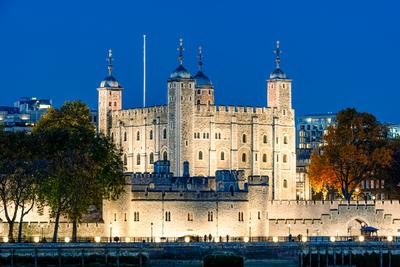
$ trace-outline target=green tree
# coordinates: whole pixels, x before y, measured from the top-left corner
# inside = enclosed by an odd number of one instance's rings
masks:
[[[53,242],[57,241],[58,229],[61,216],[67,216],[72,222],[72,242],[77,240],[77,225],[92,204],[99,207],[103,198],[115,197],[122,193],[124,184],[123,171],[123,166],[121,158],[121,151],[114,146],[111,141],[103,136],[96,135],[94,127],[90,121],[90,112],[86,105],[78,101],[73,102],[67,102],[58,110],[53,109],[39,121],[34,130],[34,134],[40,137],[43,150],[49,166],[49,178],[41,183],[40,198],[42,203],[50,207],[51,215],[55,220],[55,224],[53,236]]]
[[[21,242],[22,236],[22,227],[24,218],[33,208],[37,198],[37,186],[45,168],[42,161],[38,160],[36,153],[37,149],[36,145],[36,141],[31,135],[20,132],[15,133],[11,132],[0,132],[0,196],[4,211],[9,227],[8,237],[10,241],[14,241],[13,231],[18,212],[20,212],[18,231],[18,242]]]
[[[387,136],[387,128],[378,122],[374,116],[368,113],[362,113],[358,112],[354,109],[349,108],[342,111],[337,114],[337,125],[328,127],[327,133],[324,137],[325,144],[322,148],[322,154],[311,159],[310,168],[314,170],[311,174],[310,179],[315,181],[319,179],[325,179],[324,184],[332,186],[348,200],[355,194],[356,190],[362,182],[368,179],[373,179],[382,176],[391,164],[393,159],[393,150],[388,141]],[[329,175],[329,179],[325,177]]]

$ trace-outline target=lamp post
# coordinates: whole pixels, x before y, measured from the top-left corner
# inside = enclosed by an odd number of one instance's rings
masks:
[[[40,227],[41,227],[41,230],[42,242],[44,241],[44,226],[42,223]]]
[[[153,242],[153,222],[151,222],[151,242]]]
[[[112,241],[112,223],[110,223],[109,226],[110,232],[109,236],[110,240],[110,244]]]

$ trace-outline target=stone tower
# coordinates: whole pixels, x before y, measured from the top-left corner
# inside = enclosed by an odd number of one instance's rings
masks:
[[[113,111],[122,110],[122,87],[117,80],[112,74],[112,62],[113,60],[112,55],[112,51],[113,50],[109,49],[108,58],[108,76],[102,80],[98,89],[98,132],[103,134],[107,136],[109,133],[111,113]]]
[[[203,63],[202,56],[202,49],[203,48],[199,47],[198,52],[198,71],[194,77],[195,81],[195,90],[196,88],[195,97],[195,104],[198,105],[214,105],[214,87],[210,79],[203,73],[202,68]]]
[[[273,109],[272,128],[273,141],[272,148],[273,159],[272,172],[273,172],[272,179],[272,199],[280,200],[283,199],[296,199],[296,184],[295,177],[296,165],[295,140],[294,109],[292,109],[291,96],[291,88],[292,82],[280,68],[281,55],[280,44],[277,40],[275,52],[276,58],[276,69],[271,73],[267,82],[268,106]]]
[[[171,163],[171,171],[177,176],[181,176],[183,173],[183,163],[186,161],[193,162],[193,129],[194,97],[195,81],[189,72],[185,68],[183,65],[183,49],[182,38],[180,38],[179,53],[179,66],[172,72],[168,81],[168,143],[169,153],[168,158]]]

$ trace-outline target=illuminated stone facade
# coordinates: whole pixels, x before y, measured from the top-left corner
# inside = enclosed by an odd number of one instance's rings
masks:
[[[217,170],[227,169],[232,170],[244,170],[246,177],[250,175],[264,175],[270,177],[272,189],[270,199],[296,199],[295,173],[296,169],[294,112],[291,101],[291,80],[280,70],[277,56],[277,66],[267,83],[268,104],[264,107],[214,106],[214,86],[201,70],[202,61],[200,53],[199,72],[193,77],[183,66],[181,45],[180,64],[173,72],[167,82],[168,104],[159,106],[121,110],[122,92],[119,82],[109,83],[108,80],[115,80],[110,74],[99,86],[99,131],[111,137],[117,145],[123,149],[126,168],[127,172],[152,172],[154,162],[165,159],[171,161],[171,172],[178,176],[182,175],[183,161],[191,163],[189,173],[194,176],[213,176]]]

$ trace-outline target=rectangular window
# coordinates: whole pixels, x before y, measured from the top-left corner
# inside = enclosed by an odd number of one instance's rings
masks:
[[[134,221],[139,221],[140,220],[139,216],[139,212],[134,212]]]

